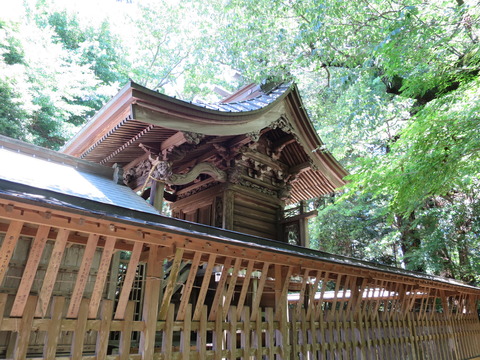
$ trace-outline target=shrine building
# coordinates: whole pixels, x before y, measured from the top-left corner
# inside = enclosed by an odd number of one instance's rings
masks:
[[[218,103],[185,102],[130,82],[110,101],[58,152],[0,136],[0,312],[0,359],[188,359],[466,359],[480,356],[480,324],[478,314],[480,289],[462,282],[322,252],[309,248],[307,221],[317,213],[307,205],[309,200],[330,194],[345,184],[346,172],[324,146],[312,125],[295,84],[248,85]]]

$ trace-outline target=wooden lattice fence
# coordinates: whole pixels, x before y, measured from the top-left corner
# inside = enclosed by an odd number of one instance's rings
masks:
[[[350,264],[312,256],[231,242],[153,227],[143,228],[135,224],[51,211],[10,203],[0,205],[0,279],[3,285],[0,291],[0,357],[11,359],[186,359],[425,359],[465,359],[480,355],[480,324],[477,312],[480,289],[453,282],[392,270]],[[118,251],[129,251],[122,265],[122,282],[118,282]],[[74,248],[75,260],[66,261],[70,248]],[[12,255],[22,249],[23,256]]]

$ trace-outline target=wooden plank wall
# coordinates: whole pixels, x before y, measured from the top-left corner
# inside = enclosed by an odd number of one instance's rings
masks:
[[[477,312],[478,294],[444,289],[416,281],[400,281],[347,271],[341,266],[326,271],[322,266],[301,267],[301,257],[285,265],[274,256],[254,259],[248,251],[239,256],[225,245],[223,254],[191,239],[167,246],[92,233],[79,234],[68,229],[52,228],[13,221],[3,221],[0,226],[3,231],[0,261],[0,275],[5,279],[0,290],[4,291],[13,251],[22,250],[25,267],[19,275],[17,293],[0,292],[0,334],[5,337],[7,345],[0,357],[11,359],[24,359],[28,356],[35,359],[273,359],[461,359],[480,355],[480,325]],[[126,277],[117,303],[105,298],[107,283],[112,280],[105,275],[115,253],[120,249],[132,251]],[[76,262],[76,269],[67,268],[76,285],[62,297],[51,288],[62,275],[61,263],[67,247],[73,245],[83,248]],[[148,274],[144,280],[143,312],[142,319],[133,319],[135,303],[128,300],[137,265],[146,261]],[[31,245],[17,248],[21,235],[31,238]],[[113,344],[109,342],[111,332],[120,333],[120,342]],[[40,258],[50,261],[47,269],[39,270]],[[133,331],[141,334],[138,345],[131,342]],[[93,264],[99,271],[95,273],[89,272]],[[54,243],[45,247],[46,241]]]

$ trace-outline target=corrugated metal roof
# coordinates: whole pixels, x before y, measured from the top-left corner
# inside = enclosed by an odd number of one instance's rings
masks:
[[[0,148],[0,179],[18,183],[37,188],[51,191],[120,207],[153,214],[158,214],[157,210],[136,194],[128,187],[117,184],[111,179],[77,169],[73,166],[43,159],[8,149]]]

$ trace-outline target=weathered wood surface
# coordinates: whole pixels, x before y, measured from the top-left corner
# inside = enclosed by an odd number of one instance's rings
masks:
[[[46,359],[233,359],[241,358],[316,359],[463,359],[480,355],[480,324],[476,311],[479,295],[473,291],[457,291],[448,285],[429,283],[367,271],[352,271],[340,265],[327,266],[290,255],[290,260],[272,253],[268,258],[248,249],[239,250],[227,243],[218,248],[194,238],[176,238],[175,247],[165,239],[163,245],[146,241],[130,241],[113,235],[107,236],[86,232],[84,245],[74,244],[77,257],[67,264],[63,263],[64,254],[71,249],[70,236],[74,229],[62,228],[47,229],[45,224],[27,225],[19,221],[12,221],[6,225],[1,247],[14,252],[19,237],[28,235],[31,240],[30,250],[25,255],[25,269],[21,272],[19,294],[0,293],[0,357]],[[116,280],[111,261],[116,245],[133,249],[122,288]],[[128,300],[137,269],[142,260],[146,262],[146,276],[141,280],[143,296],[135,300]],[[72,292],[53,291],[57,282],[68,269],[75,285]],[[11,261],[11,254],[0,259],[7,268],[2,275],[7,278]],[[107,289],[113,286],[107,282],[114,282],[117,296],[109,300]],[[112,343],[110,337],[112,333],[118,334],[118,342]],[[50,261],[48,266],[42,264],[40,257]],[[220,272],[219,278],[215,280],[214,271]]]

